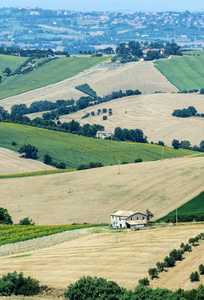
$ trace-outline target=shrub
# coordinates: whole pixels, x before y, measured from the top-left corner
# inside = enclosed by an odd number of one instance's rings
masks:
[[[169,254],[169,256],[174,258],[176,260],[174,261],[182,260],[182,254],[185,252],[183,250],[179,250],[173,249]]]
[[[140,285],[148,286],[149,284],[150,283],[148,278],[145,278],[141,279],[138,281]]]
[[[0,224],[13,224],[13,222],[11,217],[8,212],[8,210],[0,207]]]
[[[103,116],[103,120],[107,120],[107,116]]]
[[[115,282],[111,281],[107,281],[107,280],[103,278],[99,278],[95,277],[93,278],[89,276],[85,277],[85,276],[81,278],[74,284],[72,284],[68,286],[68,291],[64,294],[66,298],[68,298],[71,300],[87,300],[85,299],[93,300],[98,299],[117,300],[121,299],[121,296],[125,293],[124,289],[119,287]]]
[[[138,158],[134,160],[134,163],[138,163],[143,161],[143,159],[142,158]]]
[[[191,273],[189,279],[190,277],[191,282],[198,281],[200,280],[199,275],[200,274],[196,271]]]
[[[186,253],[187,251],[190,252],[191,251],[191,247],[187,242],[186,246],[185,244],[183,249]]]
[[[27,217],[25,218],[21,220],[20,219],[19,225],[35,225],[35,222],[32,221],[32,219],[30,219]]]
[[[0,280],[0,296],[10,296],[11,294],[28,296],[35,295],[39,293],[39,282],[35,279],[28,277],[27,278],[23,276],[23,273],[17,273],[16,271],[3,276]]]
[[[18,144],[14,141],[12,141],[12,146],[16,146]]]
[[[37,154],[38,150],[35,146],[28,144],[27,145],[25,144],[26,145],[22,146],[18,152],[21,154],[21,153],[25,153],[25,157],[28,158],[35,159],[37,158]]]

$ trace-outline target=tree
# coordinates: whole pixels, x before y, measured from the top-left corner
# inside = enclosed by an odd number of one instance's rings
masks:
[[[21,153],[25,153],[25,157],[28,158],[35,159],[37,158],[37,154],[38,150],[35,146],[28,144],[27,145],[25,144],[26,145],[22,146],[18,152],[21,154]]]
[[[175,261],[174,257],[170,256],[171,257],[166,256],[164,260],[164,261],[166,265],[166,267],[173,267],[175,265]]]
[[[159,272],[163,272],[165,267],[166,267],[166,266],[165,262],[157,262],[156,265]]]
[[[172,145],[174,149],[179,149],[180,145],[179,140],[174,139],[172,142]]]
[[[148,271],[148,272],[151,277],[151,279],[157,278],[158,276],[158,270],[155,268],[150,268]]]
[[[13,224],[13,222],[11,217],[8,212],[8,210],[0,207],[0,224]]]
[[[198,281],[200,280],[199,274],[196,270],[194,273],[193,271],[190,275],[190,278],[191,282]]]
[[[200,90],[200,94],[204,94],[204,88],[201,88]]]
[[[204,152],[204,141],[203,139],[200,143],[200,151],[203,152]]]
[[[194,116],[195,116],[197,112],[198,111],[194,108],[196,107],[190,106],[189,105],[188,109],[193,117]]]
[[[4,73],[8,76],[12,73],[12,70],[8,67],[7,66],[3,72]]]
[[[147,221],[149,222],[152,217],[153,219],[154,215],[151,211],[150,211],[147,209],[146,208]]]
[[[51,165],[52,163],[52,158],[49,154],[45,154],[44,157],[44,163],[48,165]]]
[[[199,270],[200,274],[204,274],[204,265],[202,264],[199,265]]]
[[[150,283],[148,278],[144,278],[142,279],[141,279],[137,282],[141,285],[148,286],[149,284]]]
[[[27,217],[25,218],[21,220],[20,219],[19,225],[35,225],[35,222],[32,221],[32,219],[30,219]]]

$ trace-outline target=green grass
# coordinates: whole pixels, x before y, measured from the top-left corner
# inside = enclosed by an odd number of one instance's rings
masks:
[[[118,164],[118,161],[133,163],[136,158],[141,158],[145,161],[152,161],[161,159],[162,154],[162,150],[161,146],[149,144],[132,143],[124,142],[120,142],[98,139],[91,138],[65,133],[55,131],[17,124],[0,122],[0,147],[2,147],[17,151],[25,144],[31,144],[38,148],[39,152],[38,151],[39,160],[43,162],[44,155],[48,153],[52,158],[58,162],[62,161],[66,163],[66,168],[76,168],[81,164],[87,164],[91,162],[100,162],[104,165]],[[168,147],[164,147],[164,158],[180,157],[186,155],[195,154],[195,152],[182,149],[177,150]],[[17,142],[17,146],[12,146],[13,141]]]
[[[63,80],[76,75],[81,72],[94,66],[105,61],[109,60],[109,57],[80,57],[60,58],[53,60],[46,64],[26,74],[22,75],[17,75],[8,77],[0,86],[0,99],[15,95],[52,84],[56,83]],[[69,96],[67,94],[67,99]],[[15,59],[18,57],[14,57]],[[13,68],[16,69],[17,67]],[[13,56],[10,57],[13,58]]]
[[[158,62],[155,65],[160,72],[174,85],[181,91],[185,90],[190,91],[188,90],[196,89],[200,90],[204,85],[204,56],[185,56],[181,57],[173,57],[170,59],[156,61]]]
[[[204,50],[189,50],[187,51],[182,51],[182,54],[185,55],[190,55],[195,56],[193,55],[198,56],[203,56],[204,54]]]
[[[191,200],[177,209],[177,214],[180,215],[192,215],[192,214],[200,216],[204,216],[204,191],[196,197]],[[165,216],[157,220],[159,222],[167,220],[167,219],[175,216],[176,212],[175,210]]]
[[[5,77],[4,78],[3,80],[6,79],[5,82],[8,78],[2,73],[4,71],[6,67],[9,67],[12,71],[12,72],[18,68],[23,62],[27,60],[27,58],[25,57],[12,56],[8,55],[4,55],[0,54],[0,75]],[[3,84],[4,86],[4,83],[3,82],[1,85],[0,83],[0,89]]]

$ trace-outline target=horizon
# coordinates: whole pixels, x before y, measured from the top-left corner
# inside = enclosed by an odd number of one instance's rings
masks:
[[[74,3],[70,3],[63,0],[58,0],[57,2],[53,0],[7,0],[5,5],[0,4],[0,8],[5,8],[32,7],[45,9],[58,10],[85,11],[83,12],[94,11],[105,11],[128,12],[135,12],[139,11],[148,12],[159,12],[168,11],[183,12],[187,11],[194,12],[200,12],[204,11],[204,4],[201,0],[197,0],[193,2],[188,0],[184,3],[183,1],[179,2],[175,0],[172,0],[171,3],[164,4],[164,2],[160,0],[155,0],[153,4],[143,3],[138,4],[133,0],[129,0],[127,5],[127,2],[123,0],[106,0],[97,2],[93,0],[89,0],[85,2],[81,0],[75,1]]]

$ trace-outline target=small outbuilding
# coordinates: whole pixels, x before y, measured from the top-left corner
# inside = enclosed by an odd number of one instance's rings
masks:
[[[119,227],[120,228],[129,228],[142,227],[148,225],[147,216],[148,215],[139,212],[131,211],[123,211],[121,210],[111,214],[111,222],[110,226],[113,228]]]

